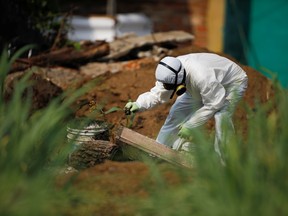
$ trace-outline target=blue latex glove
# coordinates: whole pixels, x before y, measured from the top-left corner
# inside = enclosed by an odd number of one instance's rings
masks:
[[[184,126],[183,125],[178,133],[178,136],[186,140],[190,140],[191,142],[192,138],[192,134],[191,129]]]
[[[125,106],[125,111],[126,115],[130,115],[131,113],[135,113],[135,112],[139,111],[140,108],[139,107],[136,102],[128,102]]]

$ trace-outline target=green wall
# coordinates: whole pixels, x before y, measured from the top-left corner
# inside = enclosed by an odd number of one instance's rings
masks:
[[[283,86],[288,87],[288,14],[288,0],[251,0],[249,34],[248,64],[259,71],[263,72],[266,76],[271,76],[266,73],[266,68],[276,74]]]

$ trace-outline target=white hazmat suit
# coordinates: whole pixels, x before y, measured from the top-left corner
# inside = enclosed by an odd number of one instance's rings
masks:
[[[222,124],[224,119],[229,123],[231,128],[234,129],[232,121],[232,115],[236,104],[242,97],[247,87],[248,78],[245,72],[242,68],[232,61],[224,57],[211,53],[194,53],[175,57],[165,57],[162,61],[166,59],[166,63],[176,70],[180,67],[177,81],[178,85],[186,74],[185,80],[186,92],[177,98],[171,109],[167,118],[158,135],[156,141],[160,143],[168,146],[176,150],[183,148],[183,139],[177,135],[181,127],[192,129],[202,125],[207,122],[213,115],[215,119],[215,151],[221,155],[219,148],[222,137]],[[154,87],[149,91],[140,95],[135,102],[141,111],[149,109],[166,102],[170,99],[171,94],[174,90],[165,90],[163,83],[168,83],[173,84],[175,81],[175,72],[166,69],[164,73],[163,65],[158,64],[156,71],[156,82]],[[170,61],[169,58],[173,58],[177,61]],[[177,64],[178,60],[179,66]]]

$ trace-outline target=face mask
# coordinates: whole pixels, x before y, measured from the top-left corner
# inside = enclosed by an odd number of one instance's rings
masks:
[[[172,84],[163,83],[164,88],[168,90],[173,90],[173,92],[171,96],[170,95],[170,99],[172,99],[175,93],[179,96],[183,94],[186,90],[185,82],[186,78],[186,72],[184,68],[184,75],[181,83],[179,84],[177,84],[178,74],[181,70],[182,66],[180,67],[178,71],[176,71],[176,70],[165,63],[160,61],[159,64],[160,64],[166,67],[176,74],[175,78],[175,82],[176,83]]]

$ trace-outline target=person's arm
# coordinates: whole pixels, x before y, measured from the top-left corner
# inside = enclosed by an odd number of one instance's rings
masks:
[[[161,82],[157,81],[156,81],[155,85],[151,90],[140,95],[138,97],[136,101],[137,106],[138,106],[140,111],[146,110],[154,107],[159,104],[161,104],[169,101],[170,97],[172,93],[172,90],[166,90]]]
[[[194,113],[189,120],[182,125],[182,127],[190,129],[200,126],[204,124],[212,117],[213,117],[214,113],[221,109],[223,107],[225,100],[225,92],[226,92],[224,88],[220,83],[216,81],[211,82],[207,82],[203,81],[205,82],[199,83],[199,85],[200,93],[202,98],[203,106]]]

